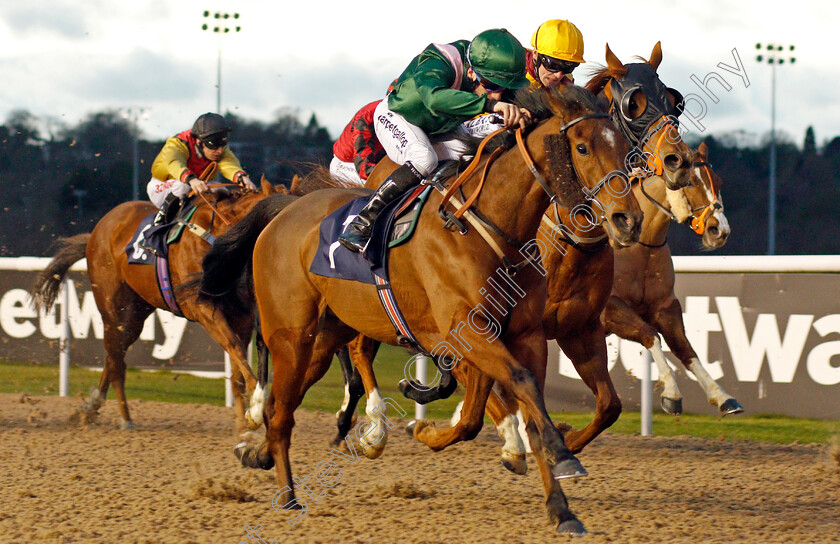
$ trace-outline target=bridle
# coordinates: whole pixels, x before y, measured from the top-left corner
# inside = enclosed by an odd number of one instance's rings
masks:
[[[444,220],[444,227],[455,226],[461,234],[467,234],[467,228],[460,219],[466,219],[484,239],[502,261],[506,271],[512,276],[539,256],[533,255],[513,265],[488,231],[491,231],[520,252],[525,247],[524,243],[508,235],[473,206],[482,190],[490,166],[503,151],[502,147],[496,148],[485,164],[477,186],[470,196],[462,204],[455,194],[466,180],[476,169],[485,145],[498,134],[509,129],[501,128],[486,136],[479,146],[473,159],[468,166],[456,179],[452,184],[445,188],[438,183],[435,187],[443,196],[439,208],[439,213]],[[547,195],[552,205],[559,205],[560,198],[550,186],[533,161],[524,142],[521,128],[516,128],[515,135],[518,149],[528,169]],[[613,176],[612,172],[600,180],[592,190],[582,184],[573,160],[572,163],[576,182],[592,199]],[[558,132],[565,135],[570,128],[582,121],[595,118],[612,118],[608,113],[593,113],[578,117],[562,126]],[[458,208],[454,213],[445,209],[450,202]]]
[[[709,166],[711,166],[708,162],[704,161],[698,163],[694,163],[694,166],[702,166],[705,171],[709,179],[709,184],[713,196],[713,200],[707,204],[696,207],[691,209],[691,217],[690,227],[699,235],[705,234],[706,222],[710,214],[714,214],[718,210],[722,210],[723,206],[717,197],[717,192],[714,186],[714,179],[709,170]],[[695,214],[702,209],[702,212],[699,217]],[[687,193],[685,198],[688,199]]]

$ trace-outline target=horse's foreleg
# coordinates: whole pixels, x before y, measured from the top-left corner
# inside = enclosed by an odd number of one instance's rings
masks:
[[[358,427],[356,433],[365,456],[370,459],[378,458],[383,452],[387,442],[387,435],[390,422],[387,417],[387,405],[380,393],[375,375],[372,367],[374,358],[380,346],[379,342],[360,334],[348,344],[350,356],[361,378],[367,399],[365,410],[368,420]]]
[[[599,321],[557,339],[562,350],[571,360],[580,376],[596,397],[596,412],[592,421],[583,430],[570,430],[564,433],[565,442],[573,453],[578,453],[587,444],[617,420],[621,412],[622,406],[609,374],[604,329]]]
[[[475,439],[483,425],[483,419],[488,396],[493,386],[494,381],[467,363],[459,362],[451,371],[465,387],[464,401],[461,411],[460,418],[456,424],[449,428],[439,429],[430,421],[419,421],[414,428],[414,437],[425,444],[434,451],[439,451],[458,442]]]
[[[542,439],[534,422],[526,414],[526,429],[544,487],[546,511],[550,521],[554,524],[558,533],[579,536],[587,534],[583,525],[570,510],[567,499],[563,492],[559,482],[554,473],[552,464],[548,461]]]
[[[657,312],[654,316],[655,322],[673,353],[678,357],[687,370],[693,373],[711,404],[717,406],[722,416],[743,412],[743,408],[737,400],[722,389],[710,375],[699,359],[686,337],[681,305],[675,297],[670,303]]]
[[[502,448],[502,465],[510,471],[519,475],[527,473],[526,446],[519,431],[518,404],[510,392],[496,384],[493,388],[487,403],[487,413],[494,422],[498,434],[504,441]]]
[[[555,478],[566,478],[586,475],[586,471],[577,459],[567,447],[559,430],[553,425],[546,409],[543,394],[543,386],[545,379],[547,356],[547,345],[541,322],[537,323],[534,328],[510,333],[504,344],[498,341],[488,342],[485,337],[468,327],[463,327],[461,339],[473,349],[469,352],[470,362],[480,362],[479,369],[491,379],[510,390],[528,413],[537,426]]]
[[[663,388],[660,398],[661,407],[667,413],[674,415],[682,414],[682,395],[676,381],[673,371],[662,353],[660,339],[656,328],[645,321],[623,300],[615,296],[611,296],[602,315],[602,321],[608,334],[613,333],[624,339],[634,341],[642,345],[651,352],[658,371],[658,380]]]

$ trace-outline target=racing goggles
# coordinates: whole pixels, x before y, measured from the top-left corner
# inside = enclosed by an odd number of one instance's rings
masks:
[[[496,93],[505,91],[506,87],[499,85],[497,85],[486,79],[481,77],[478,72],[474,70],[478,83],[483,86],[487,93]]]
[[[202,140],[202,145],[208,149],[212,150],[216,150],[223,147],[227,146],[228,140],[227,135],[221,134],[217,134],[209,136]]]
[[[578,63],[559,59],[544,55],[540,55],[540,63],[548,72],[555,73],[571,74],[579,64]]]

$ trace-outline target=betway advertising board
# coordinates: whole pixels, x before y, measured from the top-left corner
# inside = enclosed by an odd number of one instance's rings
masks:
[[[0,259],[0,361],[26,361],[49,365],[58,364],[61,329],[60,319],[62,300],[60,295],[50,312],[38,312],[30,307],[28,291],[40,272],[30,269],[46,265],[49,259],[21,258],[17,259]],[[155,310],[146,320],[140,337],[127,352],[126,361],[129,366],[144,368],[170,368],[221,371],[224,367],[224,352],[200,326],[163,310]],[[103,342],[104,324],[96,306],[87,275],[82,264],[67,274],[72,281],[63,283],[69,287],[67,312],[71,336],[70,344],[72,365],[102,367],[106,354]]]
[[[777,414],[824,419],[840,419],[840,272],[840,261],[837,257],[813,256],[775,258],[743,257],[675,257],[677,272],[676,293],[682,305],[687,337],[712,378],[743,405],[746,414]],[[640,381],[645,360],[642,345],[610,336],[608,342],[610,374],[626,410],[639,410],[641,396]],[[578,377],[570,360],[555,347],[550,356],[547,383],[547,400],[550,409],[562,410],[594,409],[594,396]],[[717,415],[717,407],[710,406],[695,379],[664,346],[668,360],[677,372],[677,382],[682,393],[684,412]],[[660,392],[654,389],[654,402],[658,409]],[[654,364],[651,371],[653,381],[657,379],[657,370]]]
[[[675,257],[678,274],[676,291],[683,308],[687,336],[711,377],[744,406],[747,414],[778,414],[825,419],[840,419],[840,257],[793,257],[777,258],[741,257]],[[0,360],[33,361],[49,365],[58,363],[60,332],[59,303],[49,312],[36,312],[29,306],[28,291],[38,274],[31,265],[19,267],[14,259],[0,259]],[[128,350],[127,361],[130,366],[214,370],[223,369],[223,352],[200,326],[158,309],[147,319],[139,340]],[[83,366],[101,366],[104,360],[103,326],[83,267],[70,273],[68,314],[71,333],[71,362]],[[570,361],[554,346],[549,359],[546,400],[551,410],[594,410],[594,397],[577,375]],[[609,336],[608,343],[610,373],[626,410],[640,409],[640,382],[644,359],[641,345]],[[677,372],[677,381],[682,392],[684,410],[691,413],[716,414],[690,373],[686,372],[665,345],[666,355]],[[45,266],[49,259],[34,259]],[[654,365],[651,370],[654,381],[657,373]],[[653,392],[658,406],[658,391]]]

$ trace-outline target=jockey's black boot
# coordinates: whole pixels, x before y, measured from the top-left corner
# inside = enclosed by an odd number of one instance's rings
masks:
[[[412,187],[418,184],[422,177],[409,162],[397,168],[382,184],[371,197],[369,201],[348,226],[338,240],[348,250],[358,253],[364,252],[370,239],[372,226],[379,213],[389,204]]]
[[[153,226],[167,223],[172,221],[180,208],[183,200],[171,193],[166,196],[163,204],[156,216],[153,222]]]

